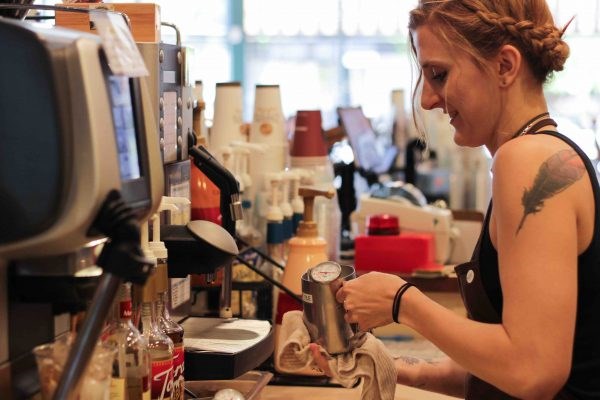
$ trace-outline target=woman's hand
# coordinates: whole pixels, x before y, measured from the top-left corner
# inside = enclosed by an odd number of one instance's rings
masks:
[[[320,351],[320,346],[315,343],[310,343],[309,346],[311,352],[315,363],[319,369],[325,373],[328,377],[332,377],[332,373],[327,360],[324,355]]]
[[[392,310],[393,302],[396,292],[405,281],[396,275],[387,274],[376,272],[371,272],[355,279],[343,282],[343,286],[337,291],[336,296],[337,301],[343,304],[346,311],[345,320],[350,323],[358,323],[361,331],[368,331],[373,328],[386,325],[393,322],[392,315]]]

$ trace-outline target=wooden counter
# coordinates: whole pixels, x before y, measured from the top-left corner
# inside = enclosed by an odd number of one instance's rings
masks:
[[[261,391],[260,400],[304,400],[308,399],[313,400],[334,400],[338,399],[349,400],[360,400],[361,388],[348,389],[340,388],[299,387],[295,386],[267,386]],[[402,385],[396,385],[395,400],[456,400],[456,398],[424,391],[412,388]]]

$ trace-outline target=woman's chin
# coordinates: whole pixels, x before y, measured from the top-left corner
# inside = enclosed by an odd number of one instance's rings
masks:
[[[453,139],[456,145],[461,146],[467,146],[467,143],[466,138],[459,130],[455,130]]]
[[[482,144],[481,143],[477,143],[470,137],[461,133],[461,131],[457,130],[456,129],[453,139],[456,145],[463,147],[478,147]]]

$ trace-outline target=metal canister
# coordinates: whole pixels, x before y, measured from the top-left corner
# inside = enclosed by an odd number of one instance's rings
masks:
[[[358,331],[358,325],[347,323],[344,318],[345,311],[342,304],[337,302],[335,296],[343,281],[354,279],[356,275],[353,267],[339,264],[331,261],[327,261],[319,264],[305,272],[302,276],[303,318],[309,332],[311,341],[319,344],[324,347],[329,354],[338,354],[347,352],[352,350],[352,338]]]

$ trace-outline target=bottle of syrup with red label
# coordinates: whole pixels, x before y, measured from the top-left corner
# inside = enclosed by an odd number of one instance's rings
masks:
[[[185,396],[184,385],[184,345],[183,343],[184,331],[181,326],[171,319],[169,311],[168,286],[168,278],[167,265],[158,258],[156,277],[156,286],[157,296],[156,309],[157,323],[159,327],[174,343],[173,367],[173,383],[172,400],[184,400]]]
[[[150,358],[147,341],[134,326],[131,319],[132,315],[131,292],[130,283],[121,284],[105,334],[107,343],[111,343],[118,349],[113,366],[113,375],[111,380],[110,399],[115,400],[150,400]]]
[[[174,345],[172,340],[158,327],[155,308],[156,294],[155,281],[156,274],[153,274],[147,281],[142,290],[141,299],[142,304],[141,307],[140,330],[142,335],[147,339],[150,356],[151,364],[151,400],[172,400],[173,384],[173,371]]]

